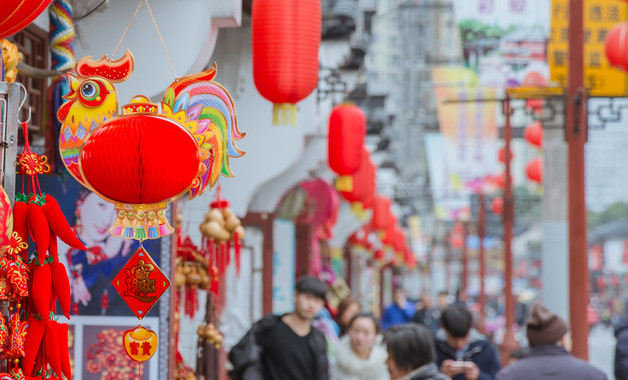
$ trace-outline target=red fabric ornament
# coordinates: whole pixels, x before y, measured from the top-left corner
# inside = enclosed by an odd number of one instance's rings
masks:
[[[42,13],[48,6],[52,0],[7,0],[2,2],[2,7],[0,7],[0,38],[4,38],[18,32],[26,27]]]
[[[628,23],[624,22],[617,25],[607,33],[605,40],[605,53],[610,65],[624,71],[628,71]]]
[[[376,230],[385,230],[389,227],[394,223],[394,217],[392,214],[390,209],[391,205],[391,201],[389,198],[382,196],[377,196],[374,198],[372,210],[373,209],[371,224],[372,228]]]
[[[541,147],[543,142],[543,130],[542,125],[540,121],[535,121],[530,124],[525,128],[524,133],[524,138],[532,145],[536,147]]]
[[[296,103],[308,96],[317,87],[319,64],[318,56],[321,37],[321,0],[255,0],[252,7],[252,41],[253,75],[256,88],[263,97],[274,103],[273,124],[279,124],[279,111],[285,111],[284,120],[296,125]]]
[[[526,169],[527,178],[536,183],[541,183],[543,179],[543,160],[540,158],[535,158],[527,164]]]
[[[333,109],[330,115],[329,121],[328,138],[328,160],[330,168],[340,176],[336,183],[337,189],[345,191],[352,191],[353,185],[348,176],[357,172],[360,166],[364,141],[366,134],[366,118],[363,111],[357,106],[352,104],[341,104]]]

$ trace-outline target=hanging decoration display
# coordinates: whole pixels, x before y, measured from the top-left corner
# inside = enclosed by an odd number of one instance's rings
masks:
[[[75,249],[86,249],[71,229],[57,202],[51,195],[42,193],[37,176],[50,171],[46,156],[40,156],[31,151],[28,136],[28,125],[21,122],[24,139],[24,151],[17,157],[18,171],[22,178],[22,191],[16,194],[11,221],[10,208],[6,195],[0,197],[0,237],[2,249],[0,258],[0,301],[10,301],[8,326],[5,321],[0,321],[0,346],[6,345],[8,349],[0,351],[2,358],[9,361],[9,377],[22,379],[26,376],[71,378],[68,344],[68,325],[55,320],[57,299],[63,313],[69,319],[71,298],[70,285],[65,266],[58,261],[57,236]],[[29,236],[34,244],[31,258],[29,254]]]
[[[365,209],[371,207],[374,199],[375,199],[375,184],[376,168],[370,158],[370,153],[366,148],[362,148],[362,154],[360,167],[356,173],[352,175],[354,187],[351,191],[340,191],[341,196],[346,200],[351,203],[353,212],[359,217],[363,218],[365,215]]]
[[[371,221],[371,225],[373,229],[378,230],[385,230],[395,223],[394,215],[391,212],[391,200],[388,198],[377,194],[373,202],[373,212]]]
[[[360,167],[364,141],[366,134],[366,118],[363,111],[356,105],[347,103],[343,103],[332,110],[329,120],[328,137],[328,162],[331,169],[340,176],[336,181],[336,188],[341,191],[353,191],[352,177],[349,176],[354,174]]]
[[[528,163],[526,167],[526,175],[531,181],[536,183],[541,184],[543,179],[543,162],[542,158],[535,158]]]
[[[322,21],[320,0],[255,0],[251,12],[253,74],[255,85],[261,95],[273,103],[273,124],[289,124],[296,125],[296,103],[304,99],[318,86],[319,48],[321,37],[321,25]]]
[[[200,230],[203,236],[203,241],[201,250],[208,260],[209,274],[211,281],[210,290],[217,297],[219,293],[219,278],[224,275],[226,268],[229,264],[231,259],[231,248],[233,245],[237,273],[240,274],[240,260],[242,239],[245,232],[240,220],[229,208],[229,202],[222,197],[220,186],[216,194],[216,200],[210,204],[210,209],[205,215],[204,221],[200,226]]]
[[[244,136],[237,128],[234,104],[223,87],[212,80],[217,72],[215,66],[206,72],[181,78],[169,86],[161,104],[162,114],[158,113],[159,106],[142,95],[134,97],[129,104],[122,107],[122,114],[118,116],[117,95],[114,83],[126,80],[133,72],[133,56],[128,50],[124,57],[116,61],[105,58],[94,62],[90,57],[80,59],[75,66],[76,75],[69,74],[70,92],[64,97],[69,100],[58,110],[58,118],[62,122],[59,145],[63,162],[68,170],[78,181],[103,198],[113,203],[118,217],[110,231],[111,235],[138,240],[153,239],[169,235],[174,231],[166,219],[167,204],[189,190],[190,198],[198,196],[217,181],[219,175],[233,176],[229,163],[229,157],[238,157],[243,154],[234,144]],[[162,154],[164,144],[179,154],[173,155]]]
[[[18,72],[17,65],[22,61],[23,57],[22,53],[19,52],[17,46],[5,39],[0,39],[0,46],[2,50],[2,58],[3,64],[1,68],[2,72],[1,80],[7,82],[15,82]]]
[[[52,0],[4,0],[0,9],[0,38],[4,38],[18,32],[26,27],[32,22],[48,7]]]
[[[128,356],[133,360],[139,363],[149,360],[156,352],[158,345],[158,338],[155,332],[142,326],[138,326],[126,331],[123,336],[123,345]]]
[[[542,125],[540,121],[534,121],[525,128],[524,133],[524,137],[528,143],[538,148],[542,147],[543,141],[543,130]]]

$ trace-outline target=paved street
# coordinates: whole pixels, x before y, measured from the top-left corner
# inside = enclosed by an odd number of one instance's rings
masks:
[[[591,363],[602,370],[608,375],[609,379],[614,379],[613,372],[615,341],[612,328],[607,328],[601,325],[592,329],[589,339],[589,357]]]

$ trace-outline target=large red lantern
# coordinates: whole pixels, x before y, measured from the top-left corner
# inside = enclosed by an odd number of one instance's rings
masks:
[[[528,178],[532,181],[541,184],[543,177],[543,162],[541,158],[535,158],[527,164],[526,169],[526,173]]]
[[[374,198],[372,210],[373,209],[371,222],[371,226],[376,230],[385,230],[389,227],[394,224],[394,217],[391,212],[391,201],[389,198],[382,196],[377,196]]]
[[[273,111],[273,124],[279,124],[281,112],[285,123],[290,122],[296,126],[296,103],[308,96],[317,86],[319,63],[318,58],[321,35],[321,0],[254,0],[252,8],[252,49],[254,82],[259,93],[274,104]]]
[[[355,173],[360,167],[362,153],[364,141],[366,134],[366,118],[363,112],[358,106],[351,104],[341,104],[333,109],[330,115],[329,121],[328,140],[328,160],[330,168],[335,172],[340,175],[336,183],[337,189],[344,191],[351,191],[353,187],[350,175]]]
[[[608,32],[605,39],[605,53],[610,65],[618,68],[624,71],[628,71],[628,23],[620,23]]]
[[[367,149],[363,148],[360,167],[356,173],[352,175],[352,180],[354,184],[352,191],[339,191],[345,200],[352,203],[361,203],[363,204],[373,200],[375,192],[375,181],[376,169],[370,158],[370,154]]]
[[[171,119],[148,111],[152,109],[157,110],[156,105],[135,102],[123,107],[123,116],[112,119],[93,132],[80,153],[79,162],[80,169],[87,186],[101,197],[113,202],[118,213],[118,219],[112,229],[112,234],[141,240],[169,234],[171,229],[165,217],[165,210],[169,201],[181,195],[188,190],[200,170],[201,158],[199,150],[193,136],[182,126]],[[125,227],[130,231],[122,231],[123,226],[129,226],[128,220],[136,220],[140,223],[146,221],[146,225],[141,228]],[[168,150],[177,154],[164,154],[163,141],[168,141]]]
[[[0,38],[4,38],[18,32],[26,27],[46,9],[52,0],[4,0],[0,9]]]
[[[532,145],[536,147],[541,147],[543,142],[543,130],[542,125],[540,121],[535,121],[530,124],[525,128],[524,133],[524,138]]]

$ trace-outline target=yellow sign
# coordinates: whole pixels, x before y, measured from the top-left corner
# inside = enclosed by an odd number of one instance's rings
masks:
[[[584,50],[585,84],[590,96],[601,97],[609,97],[626,96],[628,91],[628,79],[627,74],[620,70],[609,66],[604,50],[604,42],[607,33],[619,23],[625,21],[627,16],[627,6],[616,0],[584,0],[584,36],[585,46]],[[551,80],[558,83],[562,87],[566,87],[568,75],[568,41],[569,37],[568,28],[569,8],[568,4],[569,0],[552,0],[552,13],[550,39],[548,45],[548,58]]]

